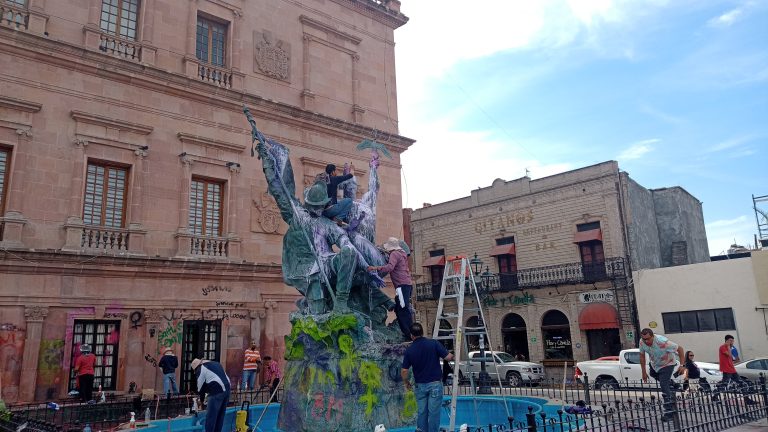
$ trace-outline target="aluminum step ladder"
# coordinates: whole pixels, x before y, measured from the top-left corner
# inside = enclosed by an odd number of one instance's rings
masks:
[[[449,431],[456,431],[455,421],[459,381],[459,365],[463,352],[469,353],[468,337],[479,337],[482,345],[484,339],[488,341],[487,346],[491,347],[486,326],[486,322],[479,293],[471,269],[469,259],[463,256],[456,256],[447,258],[444,270],[433,332],[433,339],[440,341],[450,340],[454,342],[454,377],[451,389],[450,416]],[[476,315],[478,319],[477,326],[469,327],[465,325],[465,311],[471,316]],[[473,374],[469,373],[472,394],[476,396]],[[450,325],[450,329],[443,329],[440,324],[444,321]],[[509,410],[505,402],[505,408],[509,417]],[[469,299],[470,305],[464,304]],[[492,362],[494,369],[497,363]],[[497,377],[500,379],[497,369]]]

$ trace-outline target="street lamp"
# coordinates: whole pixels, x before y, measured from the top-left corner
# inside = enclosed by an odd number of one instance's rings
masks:
[[[493,394],[490,385],[491,380],[486,368],[485,349],[485,334],[479,334],[480,356],[480,364],[481,368],[478,378],[478,385],[477,394]],[[479,276],[480,291],[482,292],[488,289],[488,287],[484,285],[489,282],[482,277],[489,273],[487,267],[485,273],[481,275],[483,265],[483,261],[478,257],[476,251],[474,256],[470,261],[471,266],[473,267],[475,276]],[[482,320],[482,313],[478,322],[482,328],[487,330],[487,328]]]
[[[483,261],[479,258],[478,257],[477,252],[475,252],[473,258],[470,259],[470,265],[473,267],[475,276],[479,276],[482,269]]]

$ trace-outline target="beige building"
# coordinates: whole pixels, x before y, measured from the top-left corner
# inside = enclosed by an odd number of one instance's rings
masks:
[[[742,360],[758,357],[768,356],[768,250],[750,252],[744,258],[721,260],[670,268],[650,269],[634,272],[635,290],[637,294],[640,325],[665,335],[695,353],[697,360],[718,363],[718,348],[724,341],[724,336],[728,334],[735,336],[735,344]]]
[[[461,255],[479,258],[484,264],[481,273],[486,272],[484,310],[491,346],[562,370],[563,363],[616,354],[623,347],[634,346],[637,336],[633,293],[630,289],[632,268],[656,267],[708,260],[701,203],[679,187],[653,190],[645,189],[620,170],[616,162],[611,161],[535,180],[524,177],[513,181],[495,180],[491,186],[475,190],[467,197],[406,212],[406,226],[410,225],[413,265],[417,281],[417,319],[432,327],[446,257]],[[478,317],[469,317],[465,325],[471,326]]]
[[[197,355],[222,361],[234,382],[240,378],[243,347],[255,338],[262,353],[282,359],[283,337],[289,330],[288,313],[295,309],[296,291],[282,283],[280,266],[283,225],[274,201],[268,196],[260,162],[250,156],[250,129],[241,109],[248,105],[263,133],[289,146],[298,182],[308,182],[329,163],[355,163],[363,190],[367,184],[367,154],[354,149],[361,140],[375,138],[389,147],[395,159],[381,161],[378,228],[381,238],[401,233],[400,156],[414,141],[398,135],[393,31],[407,22],[396,1],[362,0],[0,0],[0,271],[0,395],[7,403],[64,397],[74,384],[72,367],[82,342],[91,344],[98,359],[95,384],[111,392],[161,387],[161,376],[154,364],[167,346],[181,358],[182,390],[190,387],[189,361]]]

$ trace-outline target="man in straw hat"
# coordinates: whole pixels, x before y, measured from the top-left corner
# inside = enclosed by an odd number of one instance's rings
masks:
[[[409,268],[407,254],[401,245],[401,241],[395,237],[391,237],[383,244],[382,248],[388,256],[388,263],[383,266],[369,266],[368,271],[376,271],[383,275],[389,274],[393,284],[396,289],[395,304],[395,311],[400,329],[406,341],[410,341],[411,337],[410,328],[413,322],[410,303],[413,284]]]
[[[191,361],[191,367],[194,372],[201,401],[205,399],[206,393],[208,396],[206,403],[207,407],[205,426],[205,432],[221,432],[223,427],[223,423],[231,390],[231,384],[229,379],[220,363],[213,361],[203,360],[196,358]]]
[[[159,360],[158,367],[162,368],[164,394],[169,395],[172,389],[173,394],[178,395],[179,393],[176,381],[175,371],[178,366],[178,360],[174,354],[173,350],[170,348],[165,349],[163,357]]]

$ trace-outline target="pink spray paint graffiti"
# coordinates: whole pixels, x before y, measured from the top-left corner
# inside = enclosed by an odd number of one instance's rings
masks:
[[[19,390],[19,384],[21,373],[25,338],[25,334],[24,330],[14,328],[10,330],[0,330],[0,382],[2,383],[0,391],[0,397],[7,402],[14,402],[18,400]]]

